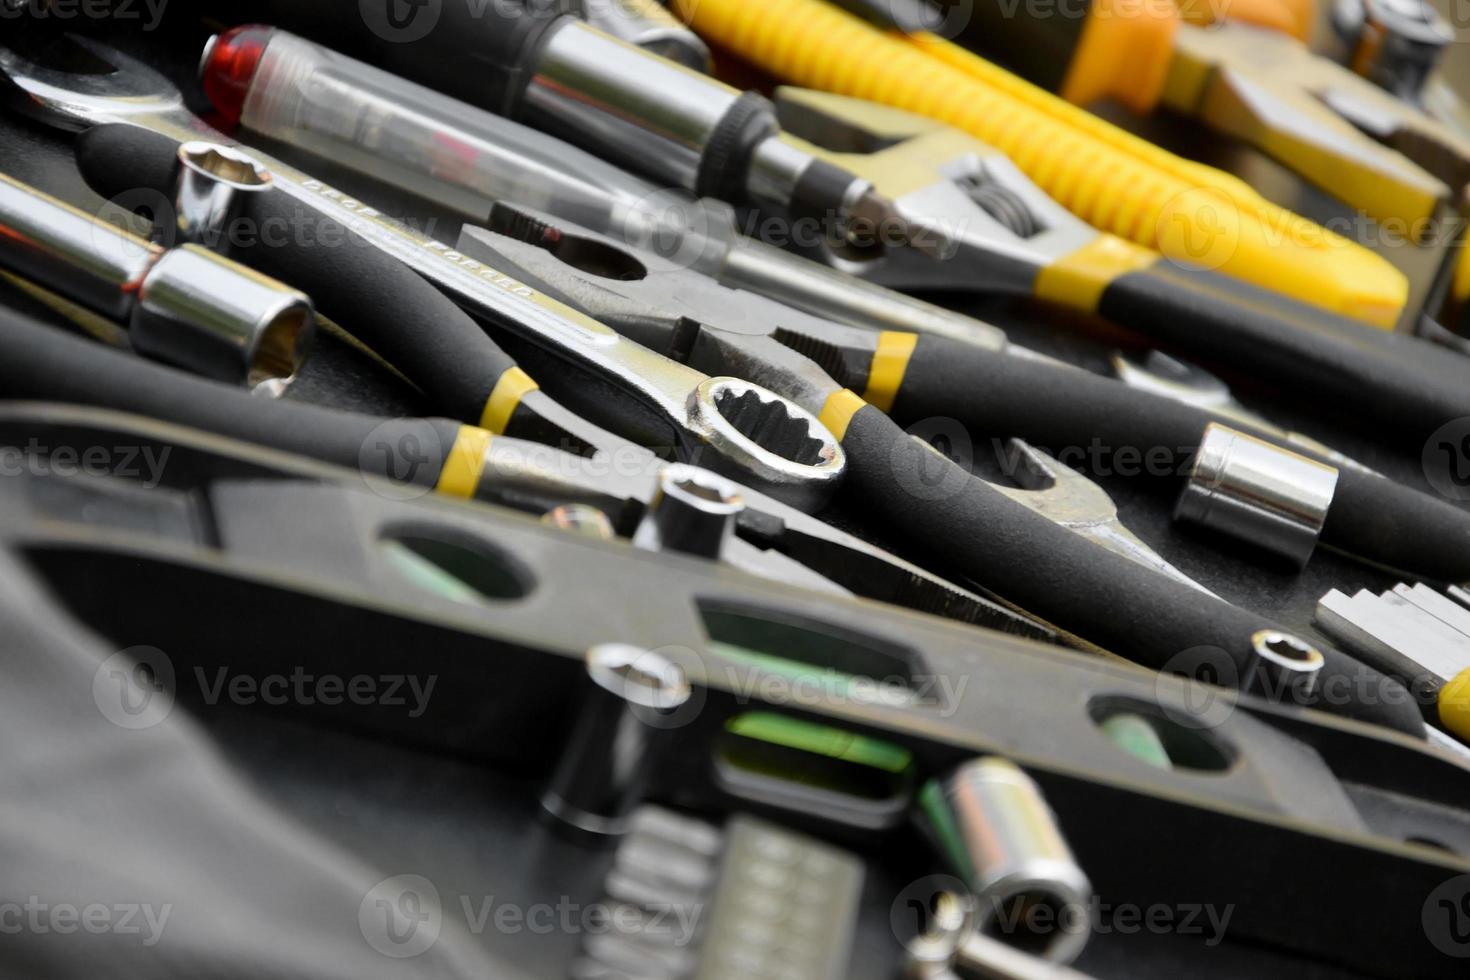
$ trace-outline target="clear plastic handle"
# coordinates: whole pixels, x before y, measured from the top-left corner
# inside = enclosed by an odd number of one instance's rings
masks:
[[[561,141],[277,29],[262,53],[242,107],[241,122],[246,128],[345,167],[404,188],[463,214],[483,219],[493,201],[504,200],[539,208],[600,231],[613,232],[612,219],[655,194],[655,186]]]

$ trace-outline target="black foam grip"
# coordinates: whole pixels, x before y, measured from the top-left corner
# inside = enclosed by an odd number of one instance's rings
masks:
[[[1240,679],[1252,661],[1251,638],[1259,629],[1282,629],[1265,618],[1163,576],[1099,546],[1019,504],[911,438],[885,414],[868,405],[855,414],[843,439],[850,467],[843,491],[853,506],[885,523],[896,535],[984,587],[1054,624],[1155,670],[1178,670],[1225,657]],[[1414,702],[1401,685],[1339,651],[1321,647],[1326,663],[1317,686],[1319,693],[1305,702],[1315,707],[1422,735],[1424,723]]]
[[[1416,577],[1457,584],[1470,581],[1470,513],[1441,499],[1404,486],[1379,475],[1340,467],[1337,487],[1320,539],[1351,554],[1362,556],[1399,571],[1413,573]]]
[[[1163,492],[1177,494],[1206,426],[1214,417],[1202,409],[1133,388],[1110,378],[982,349],[940,337],[922,336],[918,341],[893,408],[893,417],[906,424],[937,417],[950,418],[990,435],[1022,438],[1081,470],[1095,463],[1117,473],[1152,477]],[[1470,514],[1441,499],[1387,479],[1340,466],[1338,486],[1322,532],[1323,541],[1346,552],[1418,577],[1448,582],[1470,581]],[[1228,418],[1223,423],[1301,454],[1305,450]]]
[[[477,424],[496,381],[515,362],[493,342],[478,323],[417,273],[336,221],[324,218],[277,188],[252,197],[245,223],[232,236],[232,258],[309,294],[317,308],[396,367],[426,395],[439,413]],[[97,192],[112,197],[144,187],[171,197],[177,141],[160,135],[121,124],[94,128],[77,139],[77,161],[84,177]]]
[[[437,481],[444,457],[457,435],[459,424],[446,419],[386,419],[305,404],[259,397],[242,388],[209,381],[58,330],[8,311],[0,310],[0,398],[63,401],[135,413],[386,477],[433,487]]]
[[[756,146],[778,131],[774,107],[767,98],[756,92],[744,92],[730,107],[712,132],[701,155],[694,191],[698,196],[738,202],[744,200],[749,161]]]
[[[1153,447],[1166,447],[1171,455],[1159,468],[1178,471],[1197,448],[1200,436],[1212,417],[1201,409],[1131,388],[1118,381],[1080,370],[994,351],[932,335],[919,336],[892,411],[902,422],[937,417],[954,418],[985,433],[1020,437],[1057,455],[1072,447],[1087,447],[1094,438],[1110,453],[1123,448],[1140,453]]]
[[[1116,278],[1104,291],[1097,312],[1104,317],[1196,357],[1250,373],[1332,417],[1350,416],[1355,422],[1370,424],[1397,447],[1418,455],[1428,437],[1443,424],[1470,415],[1470,363],[1416,337],[1376,329],[1218,274],[1186,270],[1164,263]]]

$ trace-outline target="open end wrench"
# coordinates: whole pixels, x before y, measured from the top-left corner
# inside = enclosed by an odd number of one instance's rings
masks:
[[[1126,385],[1206,410],[1218,417],[1242,424],[1269,435],[1290,446],[1298,447],[1337,466],[1349,467],[1365,473],[1375,473],[1371,468],[1307,435],[1285,429],[1239,402],[1225,381],[1200,367],[1157,350],[1150,350],[1141,361],[1115,351],[1109,358],[1115,376]]]
[[[1060,525],[1068,528],[1109,550],[1208,594],[1214,594],[1171,564],[1124,525],[1110,496],[1093,481],[1021,440],[1013,438],[1008,445],[1018,465],[1010,475],[1019,486],[1013,487],[991,481],[997,490]]]
[[[711,378],[629,342],[600,323],[441,243],[402,226],[377,210],[269,156],[250,151],[274,176],[276,186],[313,212],[336,221],[411,268],[482,320],[524,337],[608,381],[646,416],[642,428],[661,426],[684,455],[802,506],[819,502],[839,481],[845,466],[841,447],[814,417],[782,397],[738,379]],[[73,41],[114,69],[109,73],[85,75],[48,68],[0,47],[0,69],[21,94],[19,108],[52,125],[73,131],[110,123],[127,124],[179,142],[203,138],[229,146],[239,146],[186,111],[180,92],[165,77],[133,58],[90,39],[75,37]]]

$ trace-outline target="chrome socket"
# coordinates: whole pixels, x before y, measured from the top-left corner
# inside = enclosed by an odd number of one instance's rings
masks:
[[[165,251],[143,279],[130,321],[129,340],[140,354],[173,364],[204,377],[252,386],[293,376],[298,369],[315,327],[314,314],[309,298],[277,282],[194,244]]]
[[[162,251],[159,247],[94,215],[82,211],[13,178],[0,174],[0,247],[0,265],[34,283],[59,294],[97,314],[117,321],[126,322],[135,304],[135,290]]]
[[[575,726],[550,783],[541,800],[542,808],[559,823],[586,834],[602,837],[626,834],[653,772],[657,770],[674,729],[677,713],[691,698],[691,687],[682,668],[663,654],[624,644],[599,644],[586,654],[584,695]]]
[[[1000,757],[985,757],[963,764],[943,782],[929,784],[920,805],[927,832],[973,892],[973,930],[1008,944],[1025,946],[1057,964],[1074,960],[1089,939],[1092,886],[1069,849],[1054,816],[1035,782],[1013,763]]]
[[[633,538],[636,545],[654,550],[676,551],[717,560],[734,532],[735,520],[746,507],[738,486],[707,471],[684,465],[671,465],[662,471],[649,512]]]
[[[1210,423],[1206,428],[1185,487],[1175,509],[1174,519],[1199,524],[1282,556],[1299,567],[1304,566],[1315,549],[1337,486],[1338,469],[1217,423]]]
[[[1261,630],[1252,635],[1252,667],[1245,688],[1283,702],[1304,701],[1313,694],[1326,660],[1317,647],[1295,635],[1276,630]]]
[[[176,242],[180,244],[196,244],[223,255],[229,255],[232,249],[231,232],[236,222],[245,214],[251,197],[269,191],[274,183],[270,172],[252,157],[236,148],[206,141],[189,141],[180,145],[177,154],[178,163],[174,201]]]
[[[314,312],[309,298],[281,283],[195,245],[166,250],[103,219],[79,210],[14,179],[0,177],[0,265],[96,314],[129,326],[129,341],[138,353],[216,380],[253,386],[288,379],[299,367],[315,328]]]

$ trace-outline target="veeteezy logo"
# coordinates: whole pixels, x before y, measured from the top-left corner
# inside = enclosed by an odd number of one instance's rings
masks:
[[[146,903],[125,902],[117,903],[91,902],[81,905],[70,902],[50,902],[31,894],[24,902],[0,901],[0,935],[11,936],[26,934],[37,936],[52,935],[69,936],[80,932],[95,935],[107,934],[134,937],[145,947],[153,947],[161,940],[174,906],[168,903],[157,906]]]
[[[159,28],[170,0],[0,0],[0,19],[28,17],[38,20],[75,21],[80,19],[122,22],[143,21],[143,30],[152,31]]]
[[[380,38],[391,43],[411,43],[427,37],[437,24],[442,13],[442,0],[360,0],[360,14],[367,27]]]
[[[390,43],[412,43],[428,36],[440,22],[446,0],[359,0],[360,14],[364,23],[376,36]],[[478,20],[493,15],[503,20],[535,14],[573,13],[578,9],[568,0],[447,0],[463,4],[468,18]]]
[[[50,446],[32,436],[24,446],[0,446],[0,477],[37,476],[53,476],[67,478],[79,476],[99,477],[110,476],[139,481],[145,489],[154,489],[161,483],[172,448],[167,446],[132,445]]]
[[[161,723],[172,713],[180,683],[191,681],[197,686],[194,701],[205,706],[332,707],[347,705],[402,710],[412,720],[424,716],[437,683],[437,675],[313,673],[298,665],[288,673],[235,673],[225,665],[208,670],[199,666],[179,677],[170,657],[157,647],[134,646],[113,655],[99,666],[93,677],[93,698],[100,712],[116,726],[131,730],[145,730]]]

